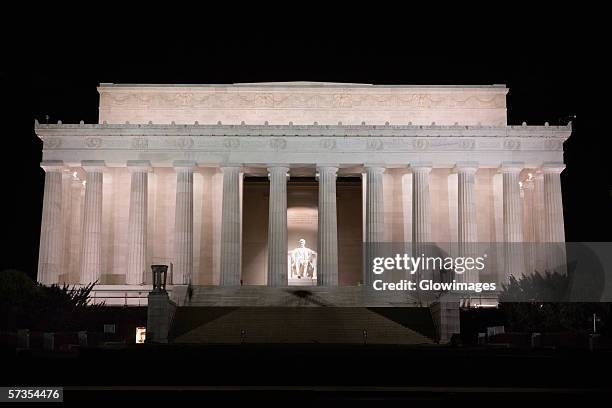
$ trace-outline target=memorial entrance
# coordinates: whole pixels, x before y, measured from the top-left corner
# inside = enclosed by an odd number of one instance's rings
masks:
[[[291,176],[287,183],[287,273],[289,286],[317,286],[318,265],[318,182],[315,177]],[[242,280],[243,285],[266,285],[268,229],[269,183],[267,177],[244,177],[242,249]],[[362,264],[362,181],[356,177],[339,177],[336,182],[337,196],[338,273],[339,285],[357,285],[363,277]]]

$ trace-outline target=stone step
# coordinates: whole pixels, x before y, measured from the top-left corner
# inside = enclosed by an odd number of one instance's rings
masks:
[[[337,287],[321,287],[317,286],[307,287],[278,287],[256,286],[226,287],[214,286],[193,286],[192,291],[192,297],[186,299],[184,306],[201,307],[236,307],[259,306],[284,306],[288,307],[299,306],[352,307],[378,307],[391,306],[395,307],[420,306],[426,305],[426,303],[419,303],[414,295],[406,292],[379,292],[369,291],[362,287],[355,286]]]
[[[224,307],[183,307],[178,309],[170,335],[171,341],[178,343],[331,343],[360,344],[364,342],[376,344],[432,344],[433,324],[427,308],[403,308],[398,313],[403,314],[403,323],[366,308],[326,307],[313,308],[305,307],[242,307],[238,308]],[[363,338],[366,331],[367,337]]]

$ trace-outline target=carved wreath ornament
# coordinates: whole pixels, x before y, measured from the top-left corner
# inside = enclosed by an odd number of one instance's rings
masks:
[[[327,139],[323,139],[320,143],[321,148],[329,150],[332,150],[336,148],[336,142],[335,140]]]
[[[50,138],[44,140],[44,147],[49,149],[53,149],[58,148],[61,146],[62,140],[58,138]]]
[[[194,143],[193,139],[189,137],[181,137],[176,140],[176,146],[180,149],[189,149],[193,147]]]
[[[368,150],[373,150],[375,151],[382,150],[383,146],[383,144],[382,140],[378,139],[370,139],[369,141],[368,139],[366,146]]]
[[[224,141],[223,145],[227,148],[230,149],[235,149],[239,147],[240,145],[240,140],[235,138],[231,138]]]
[[[92,148],[98,148],[100,147],[102,143],[102,139],[98,137],[94,137],[90,138],[87,138],[85,141],[86,146]]]
[[[287,143],[285,139],[273,139],[271,140],[270,141],[270,147],[273,149],[278,150],[282,150],[286,148]]]
[[[148,147],[148,140],[145,138],[139,137],[132,139],[132,148],[135,149],[147,149]]]

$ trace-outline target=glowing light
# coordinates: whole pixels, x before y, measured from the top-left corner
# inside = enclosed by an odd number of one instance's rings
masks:
[[[136,327],[135,341],[137,344],[141,344],[145,343],[146,337],[146,327]]]

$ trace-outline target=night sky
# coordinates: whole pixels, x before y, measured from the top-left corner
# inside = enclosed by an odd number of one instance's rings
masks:
[[[214,31],[191,29],[189,36],[167,39],[140,27],[128,33],[120,26],[116,27],[117,35],[84,36],[77,26],[51,32],[38,31],[32,40],[13,42],[0,61],[0,82],[2,89],[3,211],[3,238],[0,270],[15,268],[34,276],[36,272],[44,174],[40,166],[42,144],[33,132],[34,120],[70,123],[97,123],[98,94],[95,87],[101,82],[126,83],[217,83],[291,81],[319,81],[388,84],[505,84],[511,89],[507,99],[509,124],[565,124],[575,115],[573,135],[564,145],[566,169],[562,175],[562,182],[567,241],[612,241],[612,171],[611,132],[603,125],[611,120],[605,96],[609,72],[603,64],[609,46],[599,33],[577,35],[562,23],[536,32],[526,32],[520,24],[498,37],[499,27],[491,25],[472,32],[463,30],[461,35],[452,32],[439,40],[410,27],[363,32],[355,28],[331,35],[319,30],[295,36],[278,32],[250,31],[233,35],[208,35]]]

